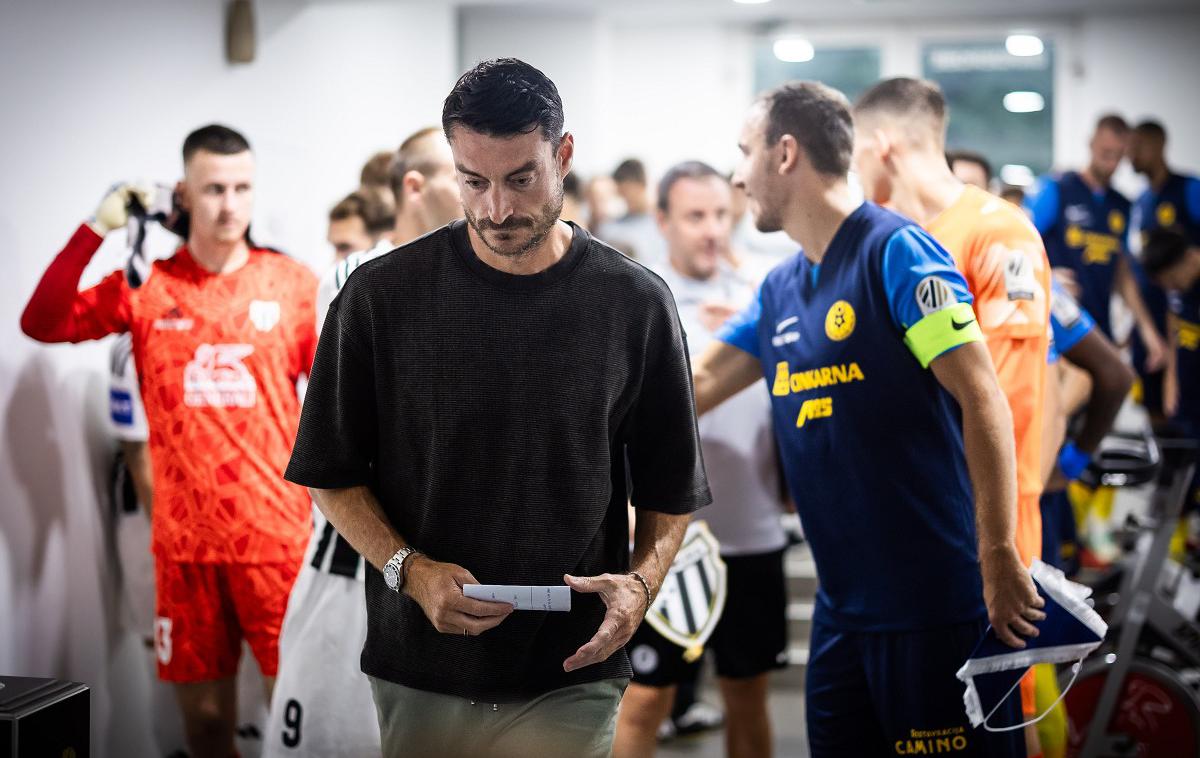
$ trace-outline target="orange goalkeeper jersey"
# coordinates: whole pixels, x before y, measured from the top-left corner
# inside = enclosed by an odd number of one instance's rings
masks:
[[[27,307],[21,324],[29,335],[46,342],[79,341],[130,331],[148,425],[153,471],[152,545],[156,554],[165,559],[182,562],[274,563],[300,561],[310,532],[310,501],[304,489],[283,480],[298,425],[297,379],[310,368],[315,348],[315,301],[317,278],[304,265],[271,250],[251,248],[247,264],[229,274],[212,274],[199,266],[184,246],[168,259],[156,262],[142,287],[130,288],[122,271],[113,272],[92,288],[78,292],[79,277],[102,240],[86,226],[81,226],[47,271]]]
[[[1040,514],[1037,501],[1042,489],[1040,469],[1041,439],[1041,419],[1049,340],[1049,310],[1050,268],[1042,239],[1021,209],[981,189],[968,185],[958,200],[928,224],[928,231],[951,253],[975,297],[973,306],[1013,416],[1017,461],[1017,481],[1020,500],[1018,518],[1018,548],[1026,562],[1040,553]]]

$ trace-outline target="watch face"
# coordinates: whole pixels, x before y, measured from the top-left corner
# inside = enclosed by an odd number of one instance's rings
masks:
[[[399,572],[396,566],[390,563],[385,566],[383,574],[384,576],[385,582],[389,589],[395,590],[398,586],[399,582]]]

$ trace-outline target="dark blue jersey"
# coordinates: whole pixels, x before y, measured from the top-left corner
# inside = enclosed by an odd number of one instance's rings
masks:
[[[1151,187],[1144,191],[1135,202],[1131,214],[1131,239],[1140,251],[1149,232],[1159,228],[1172,228],[1184,233],[1190,245],[1200,245],[1200,178],[1171,173],[1162,187],[1156,191]],[[1168,295],[1148,278],[1138,262],[1133,260],[1133,270],[1142,298],[1160,334],[1167,333]],[[1131,335],[1133,365],[1145,379],[1143,368],[1147,352],[1137,330]]]
[[[1184,234],[1191,245],[1200,245],[1200,178],[1171,173],[1162,188],[1157,191],[1150,187],[1140,195],[1132,208],[1131,229],[1142,237],[1150,231],[1160,228],[1176,228]]]
[[[820,579],[818,610],[824,623],[852,631],[918,630],[979,618],[984,612],[977,559],[972,490],[965,463],[960,409],[926,366],[941,353],[982,337],[970,306],[972,298],[949,253],[911,221],[866,202],[844,221],[818,267],[800,254],[779,265],[765,279],[756,302],[725,325],[717,337],[759,358],[771,390],[775,426],[786,476],[814,554]]]
[[[1110,187],[1095,193],[1076,172],[1065,172],[1059,175],[1042,177],[1027,200],[1026,204],[1043,239],[1051,266],[1072,269],[1083,292],[1079,302],[1093,317],[1103,332],[1111,338],[1110,305],[1117,266],[1125,252],[1131,204],[1125,197]]]
[[[1175,316],[1176,363],[1179,397],[1177,416],[1193,434],[1200,434],[1200,282],[1196,282],[1188,292],[1172,294],[1171,299],[1171,309]]]

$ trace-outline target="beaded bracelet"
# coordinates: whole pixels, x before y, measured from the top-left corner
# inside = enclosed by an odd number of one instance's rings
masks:
[[[643,616],[648,612],[652,602],[652,595],[647,580],[638,572],[632,570],[629,574],[638,580],[642,585],[645,591],[646,597],[646,604]]]

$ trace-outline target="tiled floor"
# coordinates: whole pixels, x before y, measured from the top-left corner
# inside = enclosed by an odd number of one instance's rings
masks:
[[[803,694],[799,689],[783,689],[772,689],[770,696],[770,707],[774,732],[775,758],[805,758],[808,754],[803,705]],[[724,758],[723,732],[718,731],[703,736],[672,741],[660,747],[657,755],[661,758]],[[710,692],[703,696],[707,701],[715,704],[719,702],[719,696]]]

